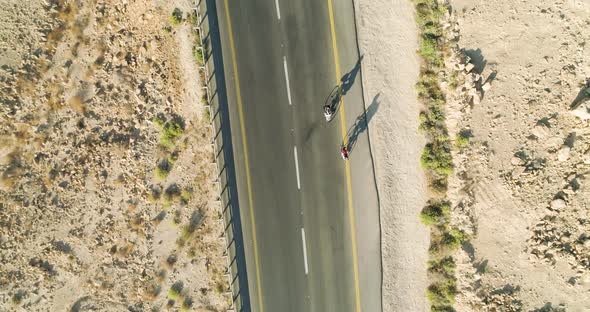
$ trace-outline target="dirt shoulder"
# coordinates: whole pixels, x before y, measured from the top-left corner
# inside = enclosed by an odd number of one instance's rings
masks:
[[[420,223],[418,216],[426,201],[427,195],[424,173],[418,162],[426,139],[418,132],[419,123],[418,118],[421,106],[418,102],[414,86],[417,80],[419,69],[419,61],[416,52],[418,46],[416,24],[414,20],[414,9],[411,1],[401,0],[372,0],[355,2],[360,52],[363,57],[362,73],[365,103],[379,102],[379,110],[368,120],[372,153],[374,158],[380,203],[383,277],[383,311],[425,311],[429,308],[425,295],[427,284],[426,263],[428,258],[429,230]]]
[[[53,310],[144,311],[169,307],[205,311],[226,311],[231,300],[225,275],[224,242],[219,238],[224,230],[220,220],[217,190],[211,182],[215,176],[210,130],[201,97],[199,70],[194,52],[195,40],[190,24],[191,0],[166,1],[30,1],[0,0],[0,103],[0,281],[0,310],[40,311]],[[178,7],[181,18],[175,20],[170,14]]]

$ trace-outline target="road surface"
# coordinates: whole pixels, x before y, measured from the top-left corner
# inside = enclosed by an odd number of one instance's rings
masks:
[[[322,311],[381,311],[381,262],[378,200],[366,124],[378,107],[378,102],[370,103],[366,113],[362,95],[360,68],[352,1],[312,0],[293,1],[287,0],[218,0],[217,5],[237,180],[251,305],[252,311]],[[321,109],[331,94],[336,96],[337,115],[329,124],[325,120]],[[339,151],[341,144],[347,144],[351,151],[349,163],[340,160]],[[338,98],[339,83],[342,96]]]

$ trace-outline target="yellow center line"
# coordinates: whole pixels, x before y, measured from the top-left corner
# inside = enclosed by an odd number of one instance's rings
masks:
[[[353,255],[354,275],[355,286],[356,308],[357,312],[361,312],[361,306],[358,268],[358,264],[356,240],[356,233],[354,215],[354,211],[352,195],[352,190],[350,166],[348,161],[345,162],[346,180],[348,200],[349,215],[351,230],[351,239]],[[332,42],[334,58],[336,70],[336,78],[338,83],[339,95],[341,91],[341,82],[340,84],[341,74],[335,28],[332,0],[328,0],[328,5]],[[347,134],[345,108],[344,105],[344,100],[341,96],[340,101],[341,128],[343,143],[346,146],[348,142]]]
[[[230,49],[232,62],[238,108],[241,135],[244,157],[246,176],[248,200],[253,239],[255,264],[256,270],[256,277],[260,312],[263,312],[262,295],[258,252],[253,204],[250,173],[249,165],[247,144],[243,113],[241,94],[238,73],[235,49],[228,5],[228,0],[224,0],[225,10],[229,36]]]

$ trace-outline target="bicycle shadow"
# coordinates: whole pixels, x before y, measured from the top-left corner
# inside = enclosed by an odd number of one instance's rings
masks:
[[[340,82],[341,84],[341,95],[345,95],[352,87],[361,68],[361,64],[363,57],[363,55],[361,55],[354,67],[351,71],[347,73],[342,77]]]
[[[361,68],[361,63],[364,56],[361,55],[354,68],[343,76],[340,81],[340,84],[335,86],[330,93],[326,99],[324,105],[328,105],[333,112],[337,112],[342,101],[341,100],[342,98],[352,87]]]
[[[335,86],[326,99],[324,105],[329,105],[330,109],[335,113],[337,112],[339,108],[339,104],[342,102],[340,100],[342,96],[338,84],[337,86]]]
[[[351,153],[356,145],[358,139],[361,134],[367,130],[368,124],[377,111],[380,105],[379,100],[380,94],[377,94],[373,99],[369,107],[361,115],[357,117],[353,126],[348,130],[347,135],[348,141],[346,145],[347,150]]]

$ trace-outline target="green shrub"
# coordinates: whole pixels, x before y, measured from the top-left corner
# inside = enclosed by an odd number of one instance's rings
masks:
[[[442,49],[439,45],[438,39],[428,36],[423,36],[420,43],[419,53],[424,59],[427,65],[432,66],[437,66],[435,67],[441,66],[444,62],[442,58],[442,53],[441,49]]]
[[[168,293],[168,298],[172,300],[177,300],[180,296],[184,287],[183,283],[180,281],[176,281],[171,287]]]
[[[436,136],[440,132],[444,132],[444,125],[443,123],[445,119],[444,113],[439,105],[433,105],[428,108],[430,109],[420,113],[419,119],[420,123],[419,129],[427,132],[430,137]]]
[[[441,18],[449,8],[445,5],[436,0],[414,0],[416,11],[416,21],[421,34],[418,53],[423,59],[423,64],[416,86],[418,97],[425,106],[425,110],[420,113],[420,129],[425,132],[429,142],[424,148],[420,159],[422,167],[427,171],[432,189],[442,193],[446,191],[448,184],[448,177],[452,172],[453,168],[451,151],[452,143],[447,133],[445,122],[444,106],[446,102],[445,95],[440,87],[439,74],[444,63],[445,47],[442,37],[443,33]],[[453,229],[447,230],[450,217],[450,204],[447,200],[431,201],[420,213],[420,218],[423,223],[431,226],[431,245],[429,250],[431,259],[428,264],[428,273],[437,275],[436,282],[430,285],[427,290],[427,296],[431,304],[431,312],[455,312],[452,306],[455,300],[456,285],[454,276],[456,265],[449,253],[453,249],[458,247],[465,239],[463,232]],[[450,88],[457,88],[459,83],[456,72],[450,79]]]
[[[465,148],[469,143],[469,137],[465,137],[459,134],[458,133],[455,139],[455,143],[458,148],[461,149]]]
[[[456,312],[456,310],[451,306],[431,306],[430,312]]]
[[[189,311],[193,305],[193,301],[190,297],[186,297],[183,301],[183,302],[181,306],[181,311]]]
[[[428,263],[428,271],[431,273],[437,273],[441,274],[446,277],[451,278],[453,277],[456,269],[456,264],[452,256],[447,256],[442,258],[434,260],[430,260]]]
[[[445,142],[439,142],[435,141],[432,143],[428,143],[425,147],[422,154],[421,159],[421,164],[423,168],[428,169],[438,175],[443,177],[447,177],[451,173],[453,168],[451,155],[450,150]]]
[[[152,122],[157,126],[161,128],[163,127],[166,121],[164,114],[159,113],[161,114],[158,114],[152,118]]]
[[[452,72],[449,78],[449,87],[453,90],[457,89],[457,88],[461,82],[459,75],[457,71],[452,71]]]
[[[429,225],[440,224],[444,222],[447,222],[450,214],[450,203],[445,201],[438,202],[433,202],[424,207],[420,213],[420,217],[422,221],[425,225]]]
[[[435,24],[440,24],[439,21],[444,14],[447,9],[444,5],[439,5],[436,0],[416,0],[416,9],[417,13],[416,16],[416,20],[418,25],[422,30],[430,25]]]
[[[194,12],[188,14],[187,19],[191,25],[196,26],[198,26],[199,20],[197,18],[197,14]],[[197,31],[196,29],[195,32]]]
[[[457,148],[462,149],[468,146],[470,142],[470,138],[472,137],[472,133],[471,131],[467,129],[463,129],[458,133],[457,134],[455,138],[455,145]]]
[[[450,248],[451,250],[456,249],[465,241],[465,236],[464,232],[461,231],[456,229],[452,229],[447,232],[443,233],[441,240],[441,244],[442,246]]]
[[[452,306],[455,301],[455,296],[457,292],[456,287],[456,283],[454,279],[449,279],[437,282],[430,285],[427,290],[427,297],[430,302],[432,306],[440,307],[447,306]]]
[[[12,300],[13,304],[18,305],[22,302],[26,294],[25,291],[21,290],[19,290],[12,296]]]
[[[208,122],[211,122],[211,106],[210,106],[204,109],[204,120]]]
[[[183,13],[179,8],[175,8],[172,13],[170,17],[170,23],[174,26],[178,25],[179,24],[183,21]]]
[[[158,179],[163,180],[168,176],[173,167],[174,163],[170,158],[162,160],[157,164],[155,171],[155,175]]]
[[[429,104],[439,105],[444,104],[444,96],[442,91],[439,86],[438,77],[434,71],[430,70],[423,69],[420,73],[416,87],[417,92],[420,99],[433,101],[434,102]]]
[[[203,50],[200,46],[199,44],[195,44],[194,48],[193,49],[193,53],[198,65],[203,66],[204,64],[204,59]]]
[[[185,188],[187,189],[183,189],[180,194],[181,202],[186,205],[191,199],[193,195],[193,191],[192,188]]]
[[[172,120],[165,123],[162,129],[162,135],[160,141],[160,145],[168,148],[173,147],[178,138],[183,134],[184,128],[182,122],[177,120]]]

